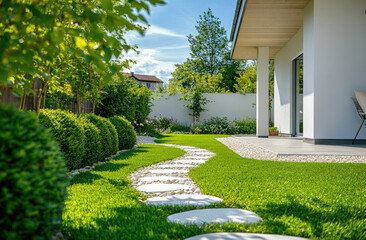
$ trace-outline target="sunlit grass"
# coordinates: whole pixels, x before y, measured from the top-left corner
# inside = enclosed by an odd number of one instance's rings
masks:
[[[191,170],[190,175],[204,193],[224,198],[224,203],[213,207],[239,207],[255,212],[265,220],[258,224],[247,225],[229,224],[198,227],[167,223],[166,218],[170,214],[188,210],[195,207],[159,207],[147,206],[138,199],[143,196],[129,186],[127,176],[139,168],[183,155],[183,151],[175,148],[153,145],[145,145],[123,154],[106,164],[98,167],[93,171],[76,176],[68,190],[69,195],[64,214],[63,232],[71,239],[182,239],[204,233],[226,231],[257,232],[292,235],[316,239],[366,239],[366,164],[294,163],[256,160],[242,158],[209,135],[169,135],[159,138],[158,142],[195,146],[214,151],[217,155],[199,167]]]

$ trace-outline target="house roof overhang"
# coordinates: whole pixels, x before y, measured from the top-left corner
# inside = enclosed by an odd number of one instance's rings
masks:
[[[295,34],[303,25],[303,14],[305,6],[311,1],[309,0],[238,0],[231,33],[230,41],[232,41],[232,59],[257,59],[257,47],[269,47],[269,56],[272,60],[275,55]]]

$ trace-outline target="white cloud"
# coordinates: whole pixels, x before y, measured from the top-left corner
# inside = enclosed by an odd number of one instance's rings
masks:
[[[161,35],[173,37],[182,38],[186,38],[186,36],[185,35],[176,33],[168,29],[153,25],[151,25],[146,31],[146,35]]]
[[[162,47],[160,47],[154,49],[163,50],[172,50],[183,49],[187,49],[190,47],[187,45],[180,45],[176,46]]]
[[[165,82],[168,82],[168,80],[171,76],[171,73],[175,70],[175,66],[176,62],[167,61],[163,61],[156,59],[162,54],[156,49],[141,49],[139,55],[133,52],[129,52],[125,57],[136,61],[136,64],[130,67],[129,71],[139,74],[153,75],[157,77]]]

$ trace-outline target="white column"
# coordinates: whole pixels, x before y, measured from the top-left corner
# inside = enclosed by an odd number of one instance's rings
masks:
[[[259,137],[268,137],[269,118],[268,111],[268,101],[269,101],[268,97],[269,79],[269,47],[258,47],[257,64],[257,77],[256,100],[256,135]]]

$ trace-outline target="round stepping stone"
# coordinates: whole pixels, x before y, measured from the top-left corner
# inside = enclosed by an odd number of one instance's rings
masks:
[[[178,195],[163,197],[156,197],[147,199],[146,202],[149,205],[161,206],[161,205],[182,206],[206,206],[214,203],[218,203],[223,201],[222,199],[217,197],[206,195],[186,195],[182,194],[184,195]]]
[[[282,235],[266,234],[243,233],[212,233],[210,234],[204,234],[192,237],[191,237],[184,240],[305,240],[305,238],[295,237]]]
[[[189,185],[177,184],[146,184],[148,185],[143,185],[136,188],[136,189],[140,191],[149,193],[162,192],[166,192],[182,190],[190,189],[193,187]]]
[[[193,165],[185,164],[169,164],[165,165],[160,165],[157,167],[164,168],[190,168],[194,167]]]
[[[189,163],[198,164],[202,164],[206,162],[206,160],[202,160],[186,159],[187,160],[183,159],[181,160],[177,160],[173,162],[182,163]]]
[[[195,210],[184,212],[178,213],[171,215],[167,218],[168,222],[172,222],[187,225],[196,225],[200,226],[206,224],[222,224],[228,222],[232,222],[240,224],[247,223],[245,224],[257,223],[263,219],[253,212],[247,210],[234,208],[215,208],[213,209],[205,209]]]
[[[159,174],[167,174],[182,173],[187,173],[188,171],[189,170],[175,169],[157,169],[153,170],[149,170],[150,173]]]
[[[177,177],[163,176],[159,176],[157,177],[143,177],[138,179],[138,181],[145,182],[164,181],[184,181],[191,180],[188,178]]]

